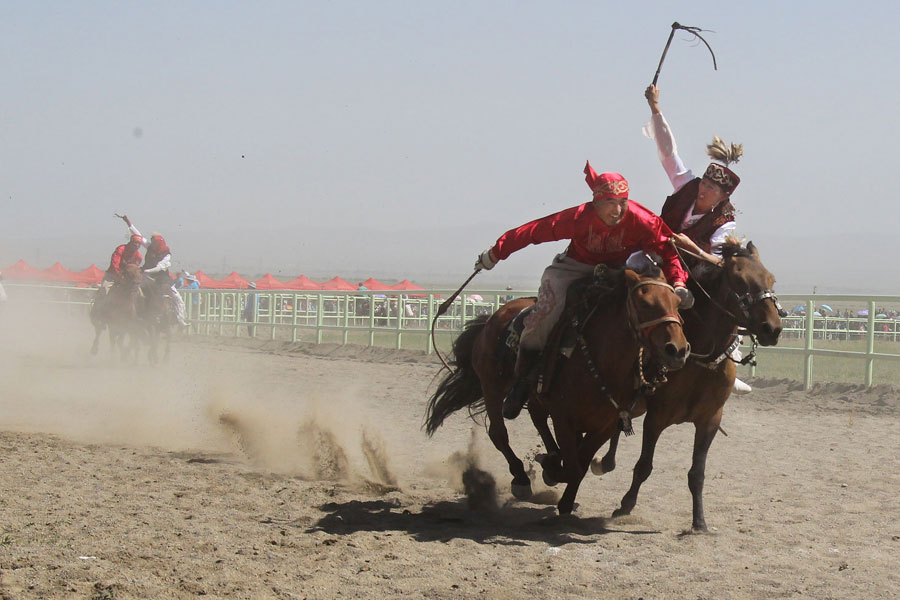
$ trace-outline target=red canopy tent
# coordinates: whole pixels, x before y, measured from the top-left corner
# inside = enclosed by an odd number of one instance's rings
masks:
[[[44,276],[45,279],[50,281],[67,282],[76,282],[77,278],[76,274],[62,266],[58,261],[50,267],[43,270]]]
[[[28,265],[24,260],[20,260],[12,266],[2,269],[2,274],[5,279],[34,280],[47,280],[46,272]]]
[[[404,280],[399,283],[393,285],[388,289],[397,290],[424,290],[425,288],[419,286],[413,283],[408,280]]]
[[[366,289],[374,291],[378,291],[389,290],[393,288],[389,285],[385,284],[375,279],[370,277],[370,278],[362,282],[358,285],[366,288]]]
[[[300,290],[318,290],[322,289],[322,284],[316,282],[301,274],[299,277],[284,283],[285,289]]]
[[[264,290],[279,290],[286,289],[286,284],[273,276],[269,272],[255,281],[257,289]]]
[[[219,289],[225,287],[221,281],[211,278],[204,273],[200,270],[197,270],[194,275],[197,279],[198,283],[201,288],[214,289]]]
[[[101,282],[104,274],[103,270],[99,269],[96,265],[92,264],[87,269],[73,274],[77,277],[76,281],[82,283],[88,283],[95,284]]]
[[[328,290],[333,290],[356,291],[357,287],[337,276],[321,284],[321,289]]]
[[[244,278],[234,271],[233,271],[220,281],[221,287],[227,289],[242,289],[247,288],[250,281]]]

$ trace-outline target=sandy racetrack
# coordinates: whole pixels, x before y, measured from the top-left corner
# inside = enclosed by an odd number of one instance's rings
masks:
[[[538,503],[511,502],[505,464],[481,428],[459,414],[428,440],[420,426],[438,363],[422,354],[350,347],[291,346],[201,338],[176,342],[170,362],[160,367],[122,366],[107,355],[88,357],[91,331],[85,319],[63,316],[37,321],[8,311],[0,318],[2,393],[0,397],[0,592],[3,598],[338,598],[604,597],[625,598],[896,598],[900,589],[900,499],[900,391],[827,385],[805,394],[788,382],[756,382],[754,394],[729,400],[723,425],[730,436],[715,439],[707,466],[706,515],[711,535],[688,535],[692,510],[686,480],[693,431],[689,425],[672,428],[662,437],[651,477],[631,517],[608,519],[628,485],[640,438],[622,438],[617,471],[600,478],[590,476],[580,490],[575,516],[556,517],[555,492],[536,484]],[[498,497],[465,498],[460,467],[473,461],[496,478]],[[527,419],[518,419],[510,429],[515,449],[530,459],[539,445]]]

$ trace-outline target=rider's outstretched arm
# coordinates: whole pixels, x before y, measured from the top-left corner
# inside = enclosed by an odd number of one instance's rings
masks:
[[[683,163],[677,152],[677,145],[670,127],[660,110],[659,103],[659,90],[657,86],[651,84],[645,91],[645,95],[651,110],[651,120],[644,128],[644,134],[648,137],[655,140],[660,161],[676,192],[680,190],[683,186],[694,178],[693,173]]]

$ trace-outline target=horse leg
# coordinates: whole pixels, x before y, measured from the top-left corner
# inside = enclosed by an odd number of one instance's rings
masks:
[[[504,456],[508,462],[510,474],[514,476],[511,485],[511,491],[514,497],[520,500],[527,500],[532,495],[531,483],[523,464],[509,445],[509,437],[502,413],[503,395],[495,390],[485,390],[485,400],[485,405],[489,423],[488,432],[489,437],[494,445]]]
[[[591,464],[591,469],[592,473],[598,476],[613,471],[616,465],[615,458],[621,431],[617,429],[611,438],[609,448],[607,452],[601,460],[592,459]]]
[[[612,513],[614,517],[630,514],[636,504],[637,497],[641,486],[650,475],[653,469],[653,459],[656,445],[661,434],[665,427],[659,421],[652,410],[648,410],[644,422],[641,454],[633,469],[633,478],[631,486],[623,497],[619,508]]]
[[[92,344],[91,351],[90,351],[92,355],[97,355],[99,350],[100,337],[101,337],[103,329],[102,325],[98,323],[95,323],[95,336]]]
[[[562,467],[559,448],[548,424],[549,415],[545,408],[536,401],[530,401],[528,405],[529,414],[533,423],[541,438],[546,450],[546,454],[539,454],[534,458],[542,467],[542,476],[544,483],[551,488],[559,483],[551,473],[558,473]]]
[[[692,532],[708,532],[703,509],[703,490],[705,479],[705,472],[706,460],[710,446],[717,433],[722,415],[721,407],[709,420],[695,423],[695,433],[692,465],[688,475],[688,483],[693,502],[693,509]]]
[[[578,454],[577,458],[578,468],[577,478],[569,481],[557,506],[560,515],[571,513],[574,508],[576,494],[584,477],[587,473],[588,467],[594,455],[608,438],[604,433],[598,432],[590,432],[582,439],[578,445]]]

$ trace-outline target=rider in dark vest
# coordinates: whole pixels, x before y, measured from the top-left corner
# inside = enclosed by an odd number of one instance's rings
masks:
[[[682,246],[715,262],[720,262],[720,248],[727,238],[733,236],[735,228],[735,209],[730,199],[741,179],[727,166],[740,160],[744,148],[739,144],[727,145],[716,136],[707,148],[708,155],[716,162],[710,163],[702,177],[696,177],[682,162],[670,127],[659,108],[659,89],[652,84],[644,92],[652,112],[651,121],[644,129],[645,134],[656,141],[659,157],[675,191],[666,201],[660,213],[663,219],[676,235],[677,242]]]
[[[171,265],[171,251],[162,235],[154,233],[149,240],[143,237],[127,216],[126,214],[123,218],[132,234],[141,238],[141,245],[147,248],[146,257],[142,269],[145,276],[145,283],[141,286],[146,290],[156,287],[156,283],[163,282],[168,284],[167,295],[172,303],[178,323],[183,326],[187,326],[184,301],[175,288],[174,283],[168,271]]]
[[[677,245],[718,264],[722,263],[720,247],[729,238],[735,238],[735,209],[731,202],[731,196],[741,180],[727,165],[740,161],[743,151],[742,144],[727,145],[715,135],[712,144],[707,146],[707,153],[715,162],[710,163],[702,177],[696,177],[682,162],[671,130],[659,107],[659,91],[656,85],[650,85],[644,92],[651,110],[651,122],[644,127],[644,134],[656,141],[659,158],[675,190],[666,200],[660,213],[661,217],[674,233]],[[734,389],[735,393],[750,393],[751,387],[739,379],[735,379]],[[740,360],[740,351],[736,349],[733,358]]]

